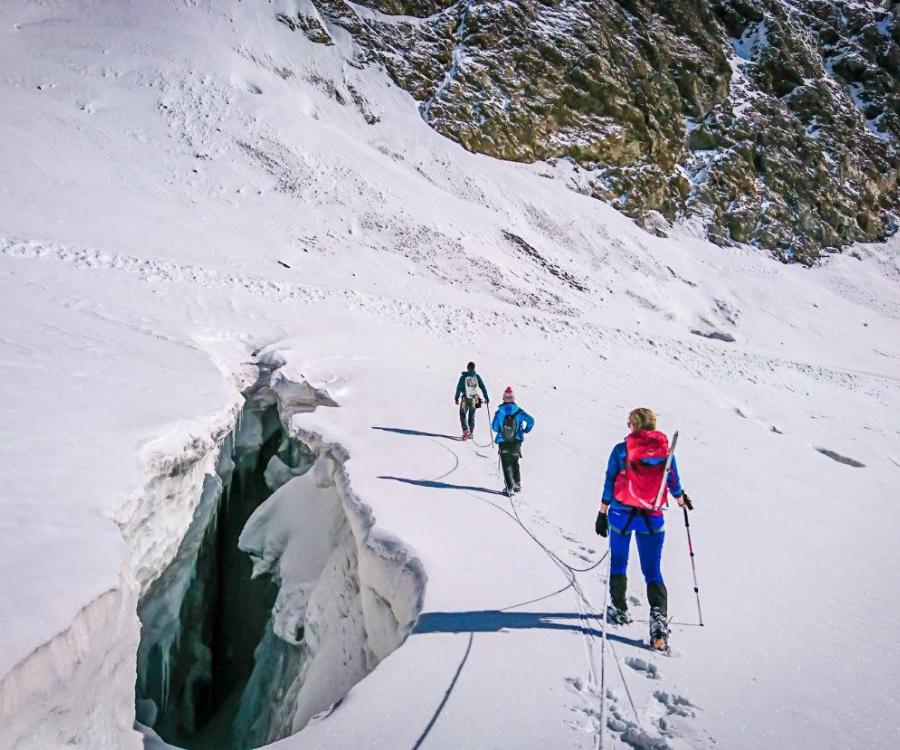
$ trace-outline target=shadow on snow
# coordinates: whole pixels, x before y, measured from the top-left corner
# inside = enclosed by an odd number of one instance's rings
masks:
[[[445,434],[422,431],[405,428],[390,427],[372,426],[371,429],[404,435],[419,436],[447,439],[459,442],[462,439],[458,436],[454,436]]]
[[[421,614],[412,634],[498,632],[506,630],[533,629],[563,630],[581,633],[602,638],[602,633],[599,629],[588,626],[586,620],[599,620],[599,615],[558,612],[515,612],[495,610],[460,612],[429,612]],[[643,640],[628,638],[612,632],[608,629],[606,637],[610,640],[638,647],[644,647]]]
[[[377,478],[381,479],[390,480],[423,487],[438,489],[451,489],[460,490],[498,495],[506,495],[503,491],[483,487],[475,486],[453,484],[435,480],[416,479],[382,475]]]

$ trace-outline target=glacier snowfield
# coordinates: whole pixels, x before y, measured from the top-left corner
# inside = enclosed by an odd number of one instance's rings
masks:
[[[235,634],[253,661],[236,690],[215,699],[251,744],[287,748],[890,748],[900,743],[897,478],[900,471],[900,243],[857,246],[810,269],[783,265],[752,248],[716,248],[689,222],[650,235],[606,205],[570,189],[579,179],[571,164],[509,164],[469,153],[429,129],[413,101],[378,68],[359,65],[348,37],[329,47],[313,44],[275,20],[275,12],[302,10],[306,3],[95,3],[3,3],[0,15],[0,369],[6,388],[0,430],[0,748],[163,748],[164,717],[217,692],[215,652],[191,622],[223,623],[209,555],[241,476],[266,496],[231,533],[241,544],[227,553],[272,585],[255,594],[263,632]],[[671,658],[645,650],[647,606],[635,551],[628,574],[635,623],[600,634],[606,545],[593,531],[607,457],[634,406],[653,407],[668,435],[678,429],[681,478],[696,505],[691,521],[705,626],[699,627],[682,518],[670,512],[663,563],[673,621]],[[475,360],[495,403],[508,384],[537,423],[523,446],[523,494],[506,499],[482,408],[473,442],[460,442],[452,388],[468,360]],[[210,722],[196,737],[215,746],[233,730]]]

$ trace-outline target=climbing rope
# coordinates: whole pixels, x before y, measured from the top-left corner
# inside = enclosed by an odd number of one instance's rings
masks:
[[[569,579],[569,584],[575,595],[577,608],[586,621],[595,620],[599,625],[602,633],[600,675],[601,707],[601,719],[597,746],[602,747],[602,737],[605,727],[605,704],[606,700],[605,659],[607,642],[612,653],[630,706],[634,715],[638,728],[642,729],[641,721],[618,654],[613,644],[607,639],[605,613],[607,604],[609,572],[606,580],[603,611],[598,615],[591,614],[594,608],[575,578],[575,573],[580,570],[568,565],[542,543],[524,524],[519,517],[512,499],[509,498],[516,520],[526,533],[534,540]],[[605,560],[610,559],[608,549],[595,564],[584,570],[590,570],[599,566]],[[595,638],[589,627],[587,633],[591,639]]]
[[[601,694],[600,717],[600,723],[598,735],[598,746],[599,750],[603,750],[603,743],[606,725],[606,691],[605,668],[605,661],[607,638],[607,624],[605,614],[608,605],[609,589],[609,584],[604,587],[604,595],[603,614],[601,628],[602,635],[601,656],[601,669],[600,690]],[[607,568],[607,584],[611,573],[611,556]]]
[[[607,638],[606,633],[606,608],[608,592],[609,568],[607,573],[603,611],[597,616],[590,613],[595,609],[576,580],[575,573],[587,572],[596,568],[607,559],[611,562],[609,549],[594,563],[586,568],[577,568],[570,566],[538,539],[522,521],[511,495],[509,501],[516,521],[531,539],[536,542],[568,578],[576,598],[576,605],[586,620],[595,620],[600,626],[602,635],[601,658],[601,715],[605,712],[606,693],[605,688],[605,658]],[[624,689],[638,728],[642,729],[641,721],[617,652],[613,644],[609,642],[610,650],[613,654]],[[601,719],[599,743],[601,742],[605,724]],[[588,630],[591,639],[596,637]],[[582,605],[586,608],[586,612],[582,609]]]
[[[608,550],[594,563],[586,567],[582,568],[571,566],[563,560],[554,552],[545,545],[539,538],[535,536],[522,520],[518,513],[518,511],[511,495],[508,499],[516,521],[522,528],[547,554],[568,571],[572,573],[584,573],[596,569],[606,558],[609,553]],[[502,467],[500,470],[502,476]]]
[[[450,452],[454,459],[454,464],[452,468],[440,475],[430,480],[431,481],[438,481],[452,474],[459,467],[459,459],[458,454],[445,444],[440,442],[434,438],[427,438],[444,449]]]
[[[481,444],[476,441],[473,436],[472,441],[476,447],[485,448],[491,447],[494,443],[494,436],[490,414],[489,408],[487,408],[487,402],[485,405],[486,407],[485,412],[488,422],[488,427],[489,433],[491,438],[489,443],[485,444]]]
[[[544,552],[559,569],[567,579],[567,585],[552,593],[538,598],[537,601],[554,596],[570,588],[572,589],[579,614],[588,624],[592,619],[600,625],[601,635],[600,684],[601,701],[600,710],[600,723],[597,740],[597,747],[602,750],[606,725],[607,700],[605,659],[607,642],[614,657],[621,680],[638,728],[641,728],[641,721],[620,660],[613,643],[608,639],[605,613],[607,608],[609,591],[608,587],[611,565],[610,552],[608,548],[594,564],[581,568],[570,565],[540,540],[522,520],[512,496],[508,496],[511,512],[506,510],[501,505],[467,491],[473,498],[487,503],[509,516]],[[576,574],[588,572],[599,567],[604,561],[608,561],[606,579],[604,589],[604,603],[602,612],[598,615],[592,614],[594,608],[576,579]],[[589,637],[585,644],[590,680],[596,685],[593,651],[589,645],[596,637],[589,626],[582,632]],[[451,447],[437,443],[454,455],[454,466],[436,479],[445,477],[457,470],[459,463],[459,457]],[[524,602],[503,609],[512,609],[534,602]],[[492,440],[488,445],[493,444],[493,429],[488,425]],[[498,469],[502,478],[502,467],[498,457]]]
[[[467,494],[473,498],[486,503],[509,516],[545,553],[564,575],[568,581],[567,585],[556,591],[535,600],[503,608],[512,609],[551,597],[571,588],[575,595],[576,606],[580,614],[585,621],[593,620],[600,624],[603,641],[601,652],[601,710],[605,711],[606,690],[605,685],[605,643],[609,643],[610,650],[613,654],[624,689],[638,728],[642,728],[640,718],[623,669],[619,657],[613,644],[606,636],[606,623],[605,612],[607,600],[604,600],[604,611],[598,615],[590,614],[594,608],[576,579],[576,573],[593,570],[609,558],[609,549],[604,553],[597,562],[586,568],[577,568],[570,566],[537,538],[523,522],[511,497],[509,498],[511,512],[491,501],[468,491]],[[589,652],[588,657],[592,681],[596,684],[593,675],[592,659]],[[605,587],[605,597],[608,596],[608,572]],[[591,639],[595,638],[588,627],[587,634]],[[605,723],[601,723],[600,734],[604,731]]]

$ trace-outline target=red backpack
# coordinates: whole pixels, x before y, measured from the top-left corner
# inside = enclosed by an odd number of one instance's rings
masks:
[[[660,431],[642,430],[629,435],[625,440],[627,455],[624,468],[615,479],[614,494],[616,500],[627,506],[648,510],[652,510],[664,478],[665,460],[669,452],[669,443],[666,435]],[[660,508],[667,504],[667,487],[663,492]],[[653,464],[643,463],[641,459],[663,459],[657,463]]]

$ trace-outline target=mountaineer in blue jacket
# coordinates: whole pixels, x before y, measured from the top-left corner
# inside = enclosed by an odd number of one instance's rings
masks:
[[[498,446],[501,464],[503,470],[506,494],[510,495],[514,492],[521,492],[521,480],[519,462],[521,455],[521,446],[525,434],[531,431],[534,425],[534,418],[516,405],[513,392],[511,387],[507,387],[503,394],[503,403],[498,409],[492,421],[492,430],[496,433],[495,442]]]
[[[462,439],[466,440],[472,437],[475,429],[475,410],[481,406],[482,402],[489,405],[490,401],[486,387],[481,377],[476,371],[474,362],[469,362],[466,370],[461,373],[457,385],[454,399],[459,408],[459,413],[462,432]]]

